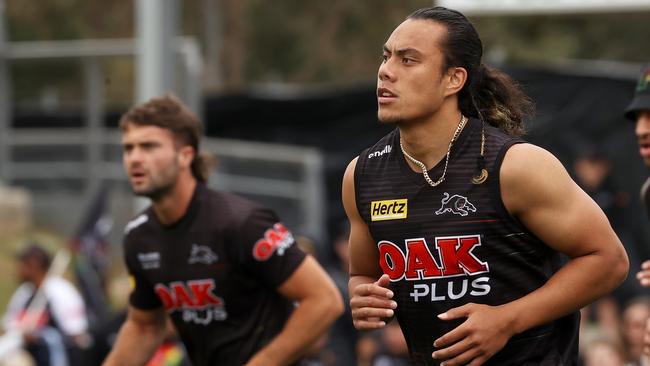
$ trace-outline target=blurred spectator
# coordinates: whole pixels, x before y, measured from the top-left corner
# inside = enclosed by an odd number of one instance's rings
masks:
[[[18,273],[21,284],[11,297],[6,313],[3,318],[3,326],[8,331],[19,331],[24,337],[25,348],[34,359],[36,366],[62,366],[79,364],[80,350],[88,346],[89,338],[87,334],[88,324],[83,300],[77,289],[67,280],[59,276],[47,276],[51,261],[50,255],[43,249],[36,245],[32,245],[18,254]],[[37,296],[43,296],[46,304],[44,309],[29,307]],[[41,312],[35,314],[29,312]]]
[[[620,344],[615,340],[605,337],[604,337],[590,341],[586,347],[583,356],[584,361],[583,366],[626,366],[624,353]]]
[[[372,366],[406,366],[410,365],[409,353],[407,344],[397,320],[394,320],[389,323],[385,327],[381,329],[381,350],[378,355],[373,358]]]
[[[650,168],[650,64],[646,64],[639,78],[633,99],[624,111],[625,117],[635,122],[635,132],[639,146],[639,152],[646,166]],[[641,284],[646,287],[650,287],[650,260],[646,260],[641,267],[641,271],[637,274],[637,278]],[[646,207],[646,212],[650,218],[650,177],[641,187],[641,198]],[[645,354],[650,357],[650,320],[646,322],[645,341]]]
[[[349,254],[348,250],[349,226],[346,222],[342,223],[339,232],[333,241],[332,246],[335,256],[335,263],[326,269],[342,295],[345,307],[343,315],[338,318],[333,325],[331,332],[330,343],[328,347],[333,352],[336,357],[337,365],[354,365],[357,359],[355,347],[358,339],[358,333],[353,325],[349,300],[348,288],[349,274]]]
[[[645,296],[633,299],[624,309],[622,318],[623,322],[622,333],[626,356],[629,365],[638,366],[642,366],[647,365],[642,361],[643,349],[643,344],[645,325],[650,316],[650,298]]]
[[[366,332],[359,336],[355,349],[356,350],[357,364],[359,366],[369,366],[378,353],[379,351],[379,331],[369,331],[371,332]]]
[[[627,251],[631,269],[639,266],[641,262],[638,246],[643,240],[639,228],[635,226],[637,214],[631,210],[631,200],[629,194],[618,187],[613,183],[611,173],[611,162],[601,147],[591,143],[576,143],[577,153],[573,163],[573,170],[575,174],[576,181],[580,186],[598,205],[606,215],[612,227],[621,240]],[[633,276],[628,276],[625,280],[613,293],[620,306],[626,303],[643,291]]]

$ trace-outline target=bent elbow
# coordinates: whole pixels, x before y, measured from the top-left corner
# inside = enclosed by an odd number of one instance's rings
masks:
[[[345,308],[344,306],[343,299],[338,289],[334,288],[329,295],[327,303],[328,303],[327,310],[329,316],[332,320],[332,322],[338,318],[343,314]]]
[[[629,272],[629,259],[625,249],[621,246],[618,257],[616,267],[617,267],[616,271],[618,275],[617,280],[618,278],[618,284],[622,283],[627,277]]]
[[[617,249],[611,253],[608,257],[608,262],[604,268],[608,268],[607,275],[611,284],[612,290],[619,286],[626,279],[629,272],[629,261],[627,253],[623,246],[619,245]]]

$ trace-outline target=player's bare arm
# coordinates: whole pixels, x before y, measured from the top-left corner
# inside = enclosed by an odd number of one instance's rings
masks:
[[[366,224],[359,214],[356,204],[354,186],[354,172],[357,159],[355,158],[347,167],[343,180],[342,194],[344,207],[350,223],[350,275],[349,288],[351,309],[354,325],[358,330],[368,330],[382,327],[386,324],[382,318],[392,317],[397,304],[392,300],[393,292],[388,289],[389,279],[387,275],[382,276],[376,246]]]
[[[129,307],[127,319],[120,329],[116,342],[111,352],[103,364],[105,366],[134,366],[145,365],[151,358],[156,350],[162,342],[165,335],[166,327],[166,315],[163,308],[151,310],[140,310],[131,306]]]
[[[520,144],[512,147],[506,154],[500,174],[503,201],[508,211],[551,248],[567,255],[571,260],[549,279],[545,285],[520,299],[495,307],[484,305],[470,304],[450,310],[439,316],[443,319],[468,318],[460,326],[436,340],[434,344],[438,349],[433,355],[435,359],[446,360],[444,366],[463,365],[477,366],[482,364],[503,347],[512,336],[570,313],[610,292],[624,280],[629,267],[626,252],[601,209],[571,179],[559,161],[547,151],[530,144]]]
[[[313,257],[307,256],[292,275],[278,288],[278,292],[288,299],[298,302],[298,306],[289,318],[282,331],[265,347],[252,357],[246,366],[273,366],[286,365],[296,360],[307,347],[326,331],[329,327],[343,312],[343,304],[341,295],[333,282],[323,269]]]

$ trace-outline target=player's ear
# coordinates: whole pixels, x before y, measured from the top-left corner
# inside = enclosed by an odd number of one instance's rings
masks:
[[[185,146],[180,147],[178,156],[179,158],[179,164],[184,167],[190,167],[192,162],[193,161],[195,156],[195,152],[193,147],[189,145],[185,145]]]
[[[459,93],[462,89],[464,85],[467,80],[467,72],[465,68],[461,67],[450,67],[445,75],[446,83],[445,91],[444,95],[447,96]]]

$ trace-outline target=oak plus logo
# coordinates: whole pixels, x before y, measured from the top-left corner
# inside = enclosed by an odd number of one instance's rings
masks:
[[[393,200],[371,201],[370,211],[371,221],[380,221],[402,219],[406,219],[408,211],[408,199],[391,199]]]
[[[213,279],[199,279],[201,280],[179,281],[171,282],[168,286],[160,283],[155,286],[154,290],[162,302],[167,312],[171,314],[176,311],[181,311],[183,320],[187,323],[192,323],[202,325],[207,325],[215,321],[222,321],[227,319],[227,313],[225,309],[225,304],[222,298],[215,295],[214,291],[216,287]]]
[[[253,248],[253,255],[256,260],[261,261],[265,261],[271,258],[271,256],[275,253],[280,256],[284,255],[285,251],[293,245],[294,241],[292,233],[281,223],[277,223],[271,228],[266,230],[263,237],[256,242]]]
[[[413,284],[413,291],[409,294],[415,303],[425,298],[434,301],[455,300],[469,295],[474,296],[485,296],[490,292],[489,277],[477,275],[490,273],[488,263],[480,260],[473,252],[481,243],[481,238],[478,234],[469,236],[436,237],[434,242],[435,256],[424,238],[405,239],[405,253],[398,245],[386,240],[378,242],[379,260],[383,272],[387,274],[392,282],[405,281],[422,282],[422,280],[437,280]]]

